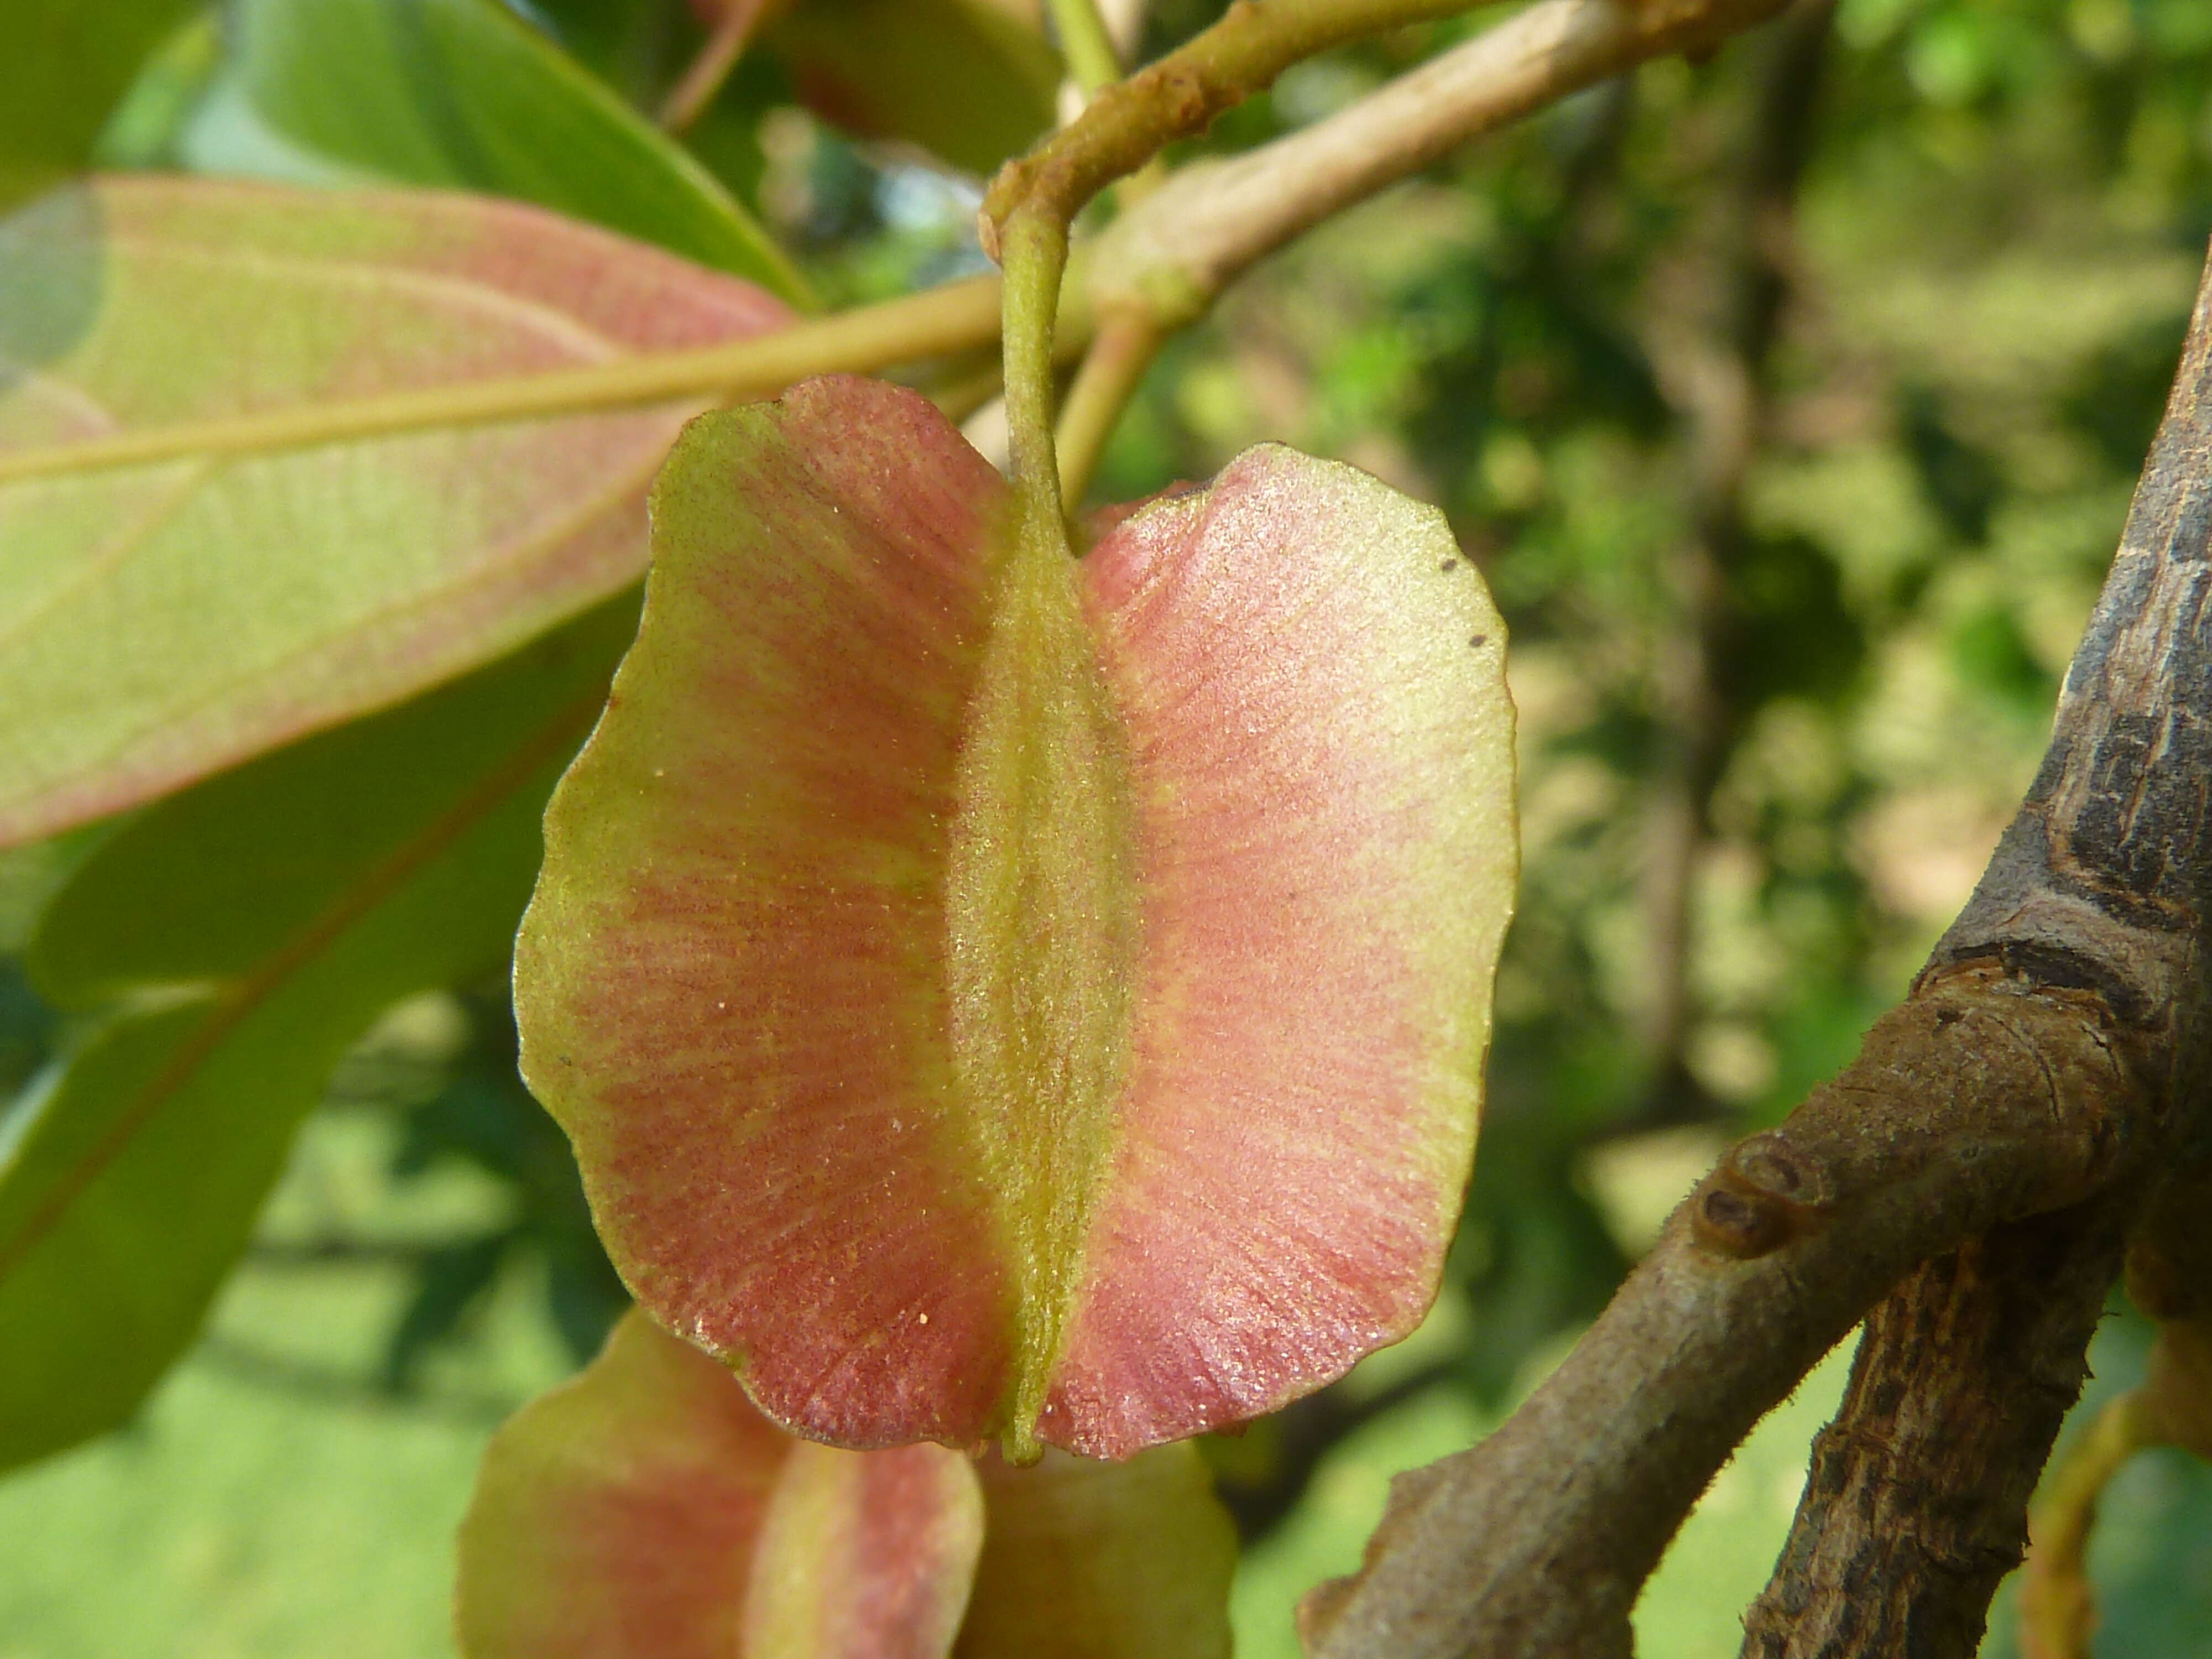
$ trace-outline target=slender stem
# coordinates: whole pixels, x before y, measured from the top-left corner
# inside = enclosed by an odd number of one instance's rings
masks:
[[[1431,160],[1453,144],[1653,56],[1707,47],[1782,9],[1784,0],[1545,0],[1453,55],[1443,73],[1420,72],[1354,109],[1368,112],[1358,128],[1332,124],[1325,155],[1267,146],[1257,177],[1238,165],[1190,169],[1187,175],[1212,214],[1234,225],[1228,242],[1213,235],[1208,210],[1191,216],[1181,179],[1148,198],[1111,233],[1093,291],[1150,313],[1164,328],[1195,319],[1231,276],[1304,228]],[[1101,189],[1152,161],[1170,142],[1203,131],[1215,116],[1269,84],[1285,68],[1310,55],[1374,33],[1463,10],[1459,0],[1235,0],[1220,21],[1172,53],[1100,91],[1079,118],[995,179],[979,216],[985,249],[998,258],[1018,216],[1036,213],[1064,228]],[[1010,398],[1009,415],[1019,453],[1049,453],[1049,433],[1021,434],[1023,416]],[[1025,418],[1050,420],[1048,396]],[[1183,243],[1205,245],[1197,261],[1186,257]]]
[[[1049,0],[1051,15],[1068,69],[1087,99],[1121,78],[1122,69],[1116,50],[1094,0]]]
[[[2035,1504],[2031,1522],[2032,1540],[2021,1583],[2021,1635],[2025,1659],[2089,1659],[2095,1619],[2094,1592],[2087,1574],[2086,1551],[2102,1496],[2112,1477],[2135,1453],[2154,1442],[2139,1391],[2130,1390],[2106,1404],[2081,1439],[2053,1469],[2046,1494]]]
[[[1146,164],[1171,141],[1203,130],[1214,116],[1271,83],[1284,68],[1322,50],[1406,23],[1443,15],[1463,9],[1462,0],[1237,0],[1216,24],[1136,76],[1103,85],[1081,116],[1028,156],[1008,164],[992,185],[979,218],[984,246],[1006,269],[1004,342],[1006,359],[1007,407],[1014,481],[1025,540],[1069,546],[1053,434],[1052,331],[1073,216],[1107,185]]]
[[[1020,519],[1019,536],[1024,550],[1073,553],[1060,489],[1053,422],[1055,313],[1068,252],[1067,222],[1046,210],[1024,207],[1007,223],[1001,245],[1005,270],[1003,341],[1006,404],[1012,479]]]
[[[1215,116],[1270,85],[1284,69],[1316,53],[1407,24],[1437,19],[1466,9],[1463,0],[1237,0],[1219,21],[1180,48],[1127,79],[1103,88],[1079,118],[1028,155],[1008,164],[994,183],[981,210],[988,247],[1025,202],[1033,202],[1066,222],[1113,179],[1131,173],[1174,140],[1202,131]]]
[[[635,356],[605,364],[159,426],[97,438],[0,453],[0,483],[189,458],[233,457],[372,438],[426,428],[535,419],[694,398],[736,398],[771,393],[802,378],[832,372],[872,372],[892,365],[988,344],[999,331],[1000,283],[988,275],[725,344]],[[1051,349],[1051,319],[1047,316],[1045,348]]]
[[[1048,0],[1071,74],[1087,102],[1124,75],[1124,52],[1097,0]],[[1157,154],[1113,186],[1112,198],[1116,211],[1126,211],[1166,183],[1169,174],[1164,158]]]
[[[1164,343],[1164,333],[1146,314],[1122,310],[1104,318],[1063,404],[1056,435],[1061,498],[1072,507],[1081,504],[1117,419]]]
[[[724,8],[699,54],[666,97],[658,117],[661,126],[678,134],[690,130],[711,104],[742,56],[766,9],[766,0],[723,0]]]
[[[1437,57],[1318,124],[1235,157],[1185,166],[1162,189],[1115,222],[1101,240],[1091,268],[1094,299],[1100,304],[1146,303],[1167,323],[1194,319],[1238,273],[1305,230],[1437,160],[1458,145],[1645,61],[1673,52],[1702,51],[1783,9],[1787,0],[1693,0],[1625,5],[1618,0],[1540,0],[1475,38]]]

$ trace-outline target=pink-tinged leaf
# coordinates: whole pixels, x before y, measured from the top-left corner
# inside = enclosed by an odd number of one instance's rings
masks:
[[[1155,504],[1120,524],[1079,568],[1004,553],[1005,484],[921,399],[888,386],[838,379],[692,426],[662,476],[645,621],[603,722],[548,811],[548,860],[518,947],[525,1073],[574,1139],[601,1232],[632,1287],[664,1322],[730,1359],[767,1413],[811,1436],[855,1446],[1003,1437],[1017,1458],[1047,1443],[1110,1457],[1278,1407],[1413,1328],[1432,1296],[1473,1151],[1492,975],[1512,892],[1511,728],[1499,620],[1438,515],[1354,470],[1266,447],[1237,460],[1207,491]]]
[[[113,178],[42,201],[0,228],[0,705],[16,712],[0,762],[0,845],[134,804],[295,736],[398,700],[501,653],[635,579],[645,562],[647,487],[696,400],[520,420],[427,416],[388,435],[231,453],[215,447],[134,465],[50,465],[7,476],[4,465],[62,445],[160,427],[190,432],[233,416],[310,416],[318,404],[611,362],[643,350],[701,345],[765,332],[787,319],[781,304],[753,286],[528,207],[445,194],[319,191],[150,176]]]
[[[531,1405],[501,1430],[488,1449],[460,1540],[456,1628],[466,1659],[939,1659],[948,1651],[970,1587],[982,1533],[982,1502],[975,1472],[961,1455],[926,1444],[866,1455],[794,1442],[762,1418],[720,1364],[632,1313],[617,1328],[602,1355],[576,1379]]]
[[[1234,1529],[1194,1446],[1181,1443],[1149,1449],[1125,1462],[1101,1462],[1050,1451],[1036,1466],[1017,1468],[993,1457],[981,1465],[987,1521],[981,1559],[956,1655],[967,1659],[1226,1659],[1231,1650],[1227,1603],[1238,1551]]]

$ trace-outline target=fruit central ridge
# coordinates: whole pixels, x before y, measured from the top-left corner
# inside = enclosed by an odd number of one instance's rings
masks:
[[[1115,1109],[1130,1048],[1138,929],[1133,811],[1127,740],[1095,656],[1073,560],[1024,548],[1003,568],[959,757],[947,877],[947,958],[955,1083],[999,1210],[1013,1272],[1015,1338],[1002,1432],[1009,1456],[1035,1455],[1035,1429],[1079,1279],[1094,1200],[1112,1156]]]

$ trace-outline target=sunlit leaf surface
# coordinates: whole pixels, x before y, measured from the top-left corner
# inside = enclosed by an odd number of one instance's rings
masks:
[[[694,402],[564,416],[429,426],[374,439],[97,468],[68,466],[0,482],[0,703],[11,720],[0,754],[0,845],[136,803],[296,735],[392,702],[497,655],[635,579],[645,561],[645,489]],[[0,465],[12,454],[120,433],[613,361],[632,352],[740,337],[775,328],[787,313],[762,289],[531,209],[453,195],[306,192],[260,185],[133,176],[49,197],[0,228],[0,298],[13,360],[0,365]]]
[[[1208,489],[1137,513],[1073,570],[1000,554],[1005,485],[926,403],[893,387],[839,379],[694,425],[662,475],[646,619],[605,720],[548,813],[548,862],[518,948],[525,1073],[574,1139],[603,1237],[633,1288],[665,1322],[731,1359],[770,1416],[851,1446],[1003,1439],[1115,1456],[1276,1407],[1413,1328],[1431,1297],[1474,1146],[1491,975],[1512,890],[1511,729],[1497,614],[1437,514],[1352,469],[1264,447],[1235,461]]]
[[[214,1292],[242,1249],[296,1127],[346,1048],[398,997],[499,970],[538,859],[538,819],[554,779],[587,729],[635,612],[619,599],[507,660],[396,709],[307,739],[163,802],[102,842],[48,904],[28,952],[40,993],[89,1025],[63,1064],[0,1119],[0,1468],[32,1459],[124,1422],[194,1335]]]

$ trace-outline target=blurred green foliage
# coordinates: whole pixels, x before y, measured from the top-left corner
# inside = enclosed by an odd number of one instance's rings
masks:
[[[146,55],[193,9],[194,0],[112,0],[97,8],[44,0],[18,0],[1,14],[15,65],[8,80],[9,96],[0,102],[0,211],[14,206],[84,165],[110,112],[133,82]]]
[[[1509,615],[1522,738],[1526,881],[1501,984],[1486,1138],[1444,1299],[1424,1335],[1310,1403],[1211,1448],[1225,1491],[1255,1534],[1237,1601],[1247,1656],[1285,1654],[1287,1598],[1354,1559],[1390,1470],[1450,1450],[1494,1422],[1596,1310],[1723,1139],[1775,1119],[1844,1058],[1959,906],[2039,756],[2057,679],[2108,560],[2172,371],[2212,212],[2212,9],[2199,0],[1840,0],[1824,25],[1768,29],[1702,64],[1659,63],[1477,146],[1312,235],[1246,279],[1208,324],[1171,343],[1115,438],[1098,494],[1126,499],[1211,472],[1247,442],[1273,437],[1352,460],[1445,507]],[[97,1654],[424,1653],[436,1638],[448,1522],[495,1412],[590,1348],[619,1304],[556,1135],[512,1079],[512,1030],[496,988],[477,984],[396,1013],[343,1070],[202,1346],[131,1431],[0,1486],[0,1659],[76,1659]],[[693,141],[697,159],[791,248],[823,295],[846,302],[974,269],[975,180],[852,141],[794,106],[784,71],[761,58],[744,68]],[[1647,1655],[1717,1652],[1781,1537],[1805,1442],[1838,1386],[1832,1360],[1719,1481],[1638,1613]],[[2196,1659],[2212,1626],[2212,1474],[2163,1455],[2132,1466],[2114,1492],[2094,1552],[2110,1653]],[[697,34],[678,3],[514,5],[640,108],[652,107]],[[1320,118],[1504,9],[1304,64],[1194,148],[1237,148]],[[0,975],[0,1084],[20,1085],[73,1037],[11,969]],[[14,949],[66,849],[32,849],[0,865],[0,946]],[[137,159],[173,157],[174,76],[109,134]],[[2122,1316],[2099,1338],[2090,1405],[2141,1369],[2142,1326]],[[1203,26],[1216,0],[1154,0],[1148,53]],[[127,1632],[110,1585],[152,1585]],[[1988,1652],[2014,1651],[2002,1601]],[[347,1596],[386,1585],[374,1616]]]
[[[210,170],[252,172],[323,184],[362,178],[509,195],[654,242],[804,302],[806,286],[759,225],[703,166],[564,52],[494,0],[236,0],[224,16],[229,60],[179,140],[184,155]]]

